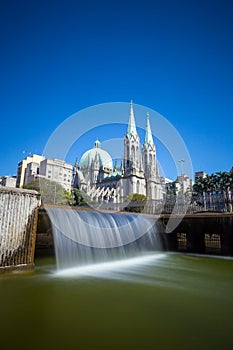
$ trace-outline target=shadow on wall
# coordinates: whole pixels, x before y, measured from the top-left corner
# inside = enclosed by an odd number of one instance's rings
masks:
[[[192,215],[186,215],[174,230],[174,231],[165,235],[165,239],[167,250],[171,251],[192,253],[205,254],[209,254],[227,256],[233,256],[233,214],[196,214]],[[164,215],[162,219],[165,225],[166,225],[170,216]],[[173,217],[172,220],[176,221],[179,218]]]
[[[44,208],[40,208],[38,212],[38,216],[37,231],[36,240],[35,255],[36,257],[41,256],[54,256],[55,253],[54,248],[54,242],[52,228],[51,222],[47,213],[45,209]]]

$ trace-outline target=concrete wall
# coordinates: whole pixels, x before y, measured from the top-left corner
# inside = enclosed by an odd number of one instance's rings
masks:
[[[34,264],[34,255],[37,224],[37,209],[40,204],[40,197],[36,191],[18,189],[14,189],[5,187],[0,189],[0,273],[14,269],[19,269],[32,268]]]
[[[165,234],[164,237],[167,251],[185,252],[189,253],[206,254],[229,256],[233,256],[233,214],[211,214],[206,213],[200,214],[186,215],[183,219],[173,231],[173,232]],[[167,224],[169,217],[168,215],[163,215],[162,219],[165,225]],[[175,216],[171,218],[175,222],[179,220],[179,216]]]

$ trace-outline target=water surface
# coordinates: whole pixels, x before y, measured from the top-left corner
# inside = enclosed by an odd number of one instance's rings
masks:
[[[58,272],[53,259],[41,258],[36,260],[36,268],[33,273],[6,275],[0,276],[1,348],[14,349],[148,349],[232,349],[233,313],[233,260],[176,254],[169,254],[161,252],[144,257],[111,264],[85,267]]]

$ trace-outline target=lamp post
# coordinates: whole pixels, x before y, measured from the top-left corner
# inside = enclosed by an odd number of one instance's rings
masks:
[[[181,165],[181,174],[180,174],[182,182],[182,191],[184,194],[184,171],[183,167],[184,169],[184,164],[185,160],[183,159],[182,159],[178,161]]]
[[[182,159],[178,161],[181,165],[181,176],[182,174],[183,176],[184,172],[183,168],[185,160],[183,159]]]

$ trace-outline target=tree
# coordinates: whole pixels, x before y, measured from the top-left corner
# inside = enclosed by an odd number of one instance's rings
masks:
[[[73,205],[72,198],[72,193],[66,190],[64,190],[64,194],[68,204],[71,205]]]
[[[64,189],[59,183],[43,178],[37,178],[36,180],[32,181],[23,187],[26,189],[29,189],[38,191],[41,195],[42,201],[45,204],[68,205],[70,204],[71,196],[69,192],[64,190]]]
[[[224,200],[226,204],[226,210],[232,212],[232,196],[233,180],[233,176],[232,172],[217,172],[216,175],[218,186],[223,194],[224,196]]]
[[[193,187],[193,190],[196,195],[201,195],[202,199],[203,197],[204,210],[206,210],[206,194],[207,186],[207,182],[206,182],[204,177],[198,177]]]
[[[125,202],[129,202],[125,210],[131,212],[142,212],[146,203],[147,199],[148,198],[144,195],[136,193],[132,193],[128,195],[127,195],[125,199]]]
[[[217,199],[218,206],[216,207],[232,212],[232,203],[233,181],[233,172],[217,172],[211,175],[207,175],[204,177],[198,177],[193,187],[194,194],[203,196],[204,206],[204,210],[206,210],[207,202],[207,198],[209,198],[209,207],[215,209],[215,204]],[[219,202],[221,194],[223,197],[223,202]]]
[[[73,204],[74,205],[81,206],[89,204],[91,202],[91,198],[83,191],[79,189],[75,188],[72,190]]]

